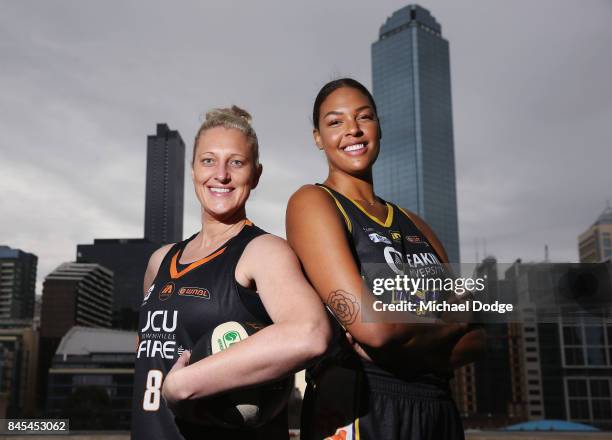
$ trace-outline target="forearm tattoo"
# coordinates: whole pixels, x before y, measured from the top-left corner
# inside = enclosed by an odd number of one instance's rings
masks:
[[[342,290],[337,290],[330,293],[326,302],[326,304],[343,326],[346,326],[354,323],[359,312],[360,307],[354,295],[351,294]]]

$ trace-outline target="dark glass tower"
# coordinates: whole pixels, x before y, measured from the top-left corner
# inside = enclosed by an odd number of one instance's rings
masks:
[[[145,213],[145,239],[158,244],[182,241],[183,216],[185,152],[185,145],[178,131],[172,130],[165,124],[157,124],[157,135],[149,135],[147,141],[147,167]]]
[[[32,320],[34,316],[35,293],[37,266],[37,256],[18,249],[13,249],[7,246],[0,245],[0,320],[23,319]]]
[[[458,230],[451,97],[449,50],[448,41],[441,36],[441,27],[428,10],[416,5],[409,5],[393,13],[380,29],[379,38],[372,46],[373,94],[376,101],[383,135],[381,152],[374,169],[374,179],[378,193],[384,198],[415,212],[426,220],[444,244],[451,262],[456,263],[460,262]]]

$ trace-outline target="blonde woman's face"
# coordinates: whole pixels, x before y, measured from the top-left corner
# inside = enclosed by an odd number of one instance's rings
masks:
[[[253,162],[252,150],[245,135],[238,130],[221,127],[216,127],[205,130],[200,136],[196,146],[194,162],[192,168],[192,178],[196,195],[204,210],[209,214],[218,218],[229,218],[239,210],[243,209],[249,196],[251,189],[256,186],[259,178],[260,170]]]

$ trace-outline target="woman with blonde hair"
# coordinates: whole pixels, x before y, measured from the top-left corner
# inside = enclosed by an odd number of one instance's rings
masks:
[[[257,429],[224,429],[207,425],[206,415],[197,423],[175,418],[170,408],[179,406],[183,402],[209,397],[237,388],[252,386],[291,374],[325,351],[330,335],[330,328],[321,302],[302,274],[297,258],[285,241],[258,228],[247,218],[245,205],[252,189],[257,186],[262,170],[258,155],[258,141],[247,112],[235,106],[210,111],[195,137],[191,173],[196,196],[201,206],[202,229],[183,242],[163,246],[151,256],[144,278],[144,300],[141,308],[134,388],[132,439],[210,439],[215,438],[286,439],[288,435],[286,412]],[[190,350],[202,335],[226,321],[269,323],[263,329],[221,352],[189,364]]]

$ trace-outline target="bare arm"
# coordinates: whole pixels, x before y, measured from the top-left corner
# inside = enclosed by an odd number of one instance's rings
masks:
[[[354,261],[345,232],[345,226],[331,198],[319,188],[311,185],[302,188],[291,197],[287,211],[287,238],[300,259],[309,278],[322,300],[331,308],[355,341],[359,343],[374,360],[383,364],[397,364],[398,359],[404,358],[417,368],[448,369],[452,348],[468,330],[467,323],[445,323],[441,321],[434,324],[393,323],[389,322],[362,322],[363,307],[369,307],[372,295],[365,292],[359,270]]]
[[[323,306],[312,288],[303,276],[296,256],[284,240],[271,235],[265,235],[253,240],[246,248],[236,270],[237,279],[244,277],[255,282],[262,301],[274,323],[241,342],[233,345],[228,349],[173,372],[167,376],[163,390],[164,395],[171,403],[176,400],[193,399],[211,395],[228,390],[273,380],[301,369],[308,361],[324,353],[331,337],[331,331]]]
[[[151,255],[145,272],[143,284],[143,288],[144,294],[146,294],[153,282],[156,276],[160,266],[165,256],[173,245],[174,244],[167,244],[158,249]]]

